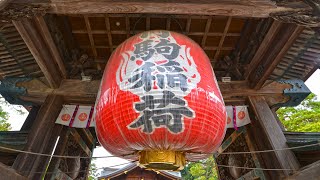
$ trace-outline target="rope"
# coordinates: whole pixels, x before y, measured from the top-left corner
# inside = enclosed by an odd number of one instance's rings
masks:
[[[255,168],[247,167],[237,166],[223,165],[217,164],[218,167],[230,168],[245,169],[250,170],[254,170],[271,171],[296,171],[296,169],[285,169],[275,168],[273,169],[269,168]],[[94,169],[84,170],[77,171],[63,172],[46,172],[46,174],[63,173],[70,173],[81,172],[85,172],[89,171],[102,169],[107,168],[115,167],[119,166],[134,163],[138,161],[131,161],[129,162],[120,164],[116,165],[115,165],[104,167]],[[44,173],[39,171],[40,172],[30,172],[33,173]]]
[[[217,164],[218,167],[224,167],[228,168],[231,167],[241,169],[256,170],[271,171],[294,171],[297,169],[276,169],[260,168],[255,168],[245,167],[235,166],[223,165],[219,165]]]
[[[268,150],[254,151],[248,152],[250,151],[246,152],[230,152],[220,153],[222,156],[222,154],[226,155],[243,154],[251,154],[262,153],[271,152],[282,151],[287,150],[298,149],[302,148],[315,146],[320,145],[320,141],[319,143],[312,144],[300,146],[291,147],[287,148],[279,149]]]
[[[62,158],[68,158],[72,159],[72,158],[89,159],[102,158],[106,158],[117,157],[115,156],[109,156],[93,157],[88,157],[72,156],[67,156],[59,155],[55,155],[40,153],[33,152],[20,150],[4,147],[0,146],[0,149],[9,150],[7,151],[16,152],[28,154],[42,156],[50,157],[53,156],[51,157]]]
[[[44,172],[46,173],[44,174],[48,174],[63,173],[69,173],[84,172],[96,170],[107,168],[110,168],[120,166],[129,164],[137,162],[138,161],[129,161],[129,162],[116,165],[109,166],[105,167],[92,169],[84,170],[74,171],[64,172],[60,171],[62,172]],[[36,174],[40,173],[44,173],[43,171],[38,171],[32,172],[32,171],[29,173],[33,174],[32,173]],[[30,171],[21,171],[24,172],[28,172]]]
[[[116,156],[107,156],[89,157],[71,156],[55,155],[40,153],[39,153],[28,151],[19,150],[0,146],[0,149],[3,149],[9,151],[22,153],[35,155],[51,157],[62,158],[73,158],[88,159],[92,159],[107,158],[118,157]],[[267,150],[242,152],[230,152],[220,153],[222,156],[222,154],[226,155],[243,154],[249,154],[262,153],[280,151],[287,150],[298,149],[308,147],[316,146],[320,145],[320,141],[319,143],[310,144],[308,145],[298,146],[286,148],[281,149]]]

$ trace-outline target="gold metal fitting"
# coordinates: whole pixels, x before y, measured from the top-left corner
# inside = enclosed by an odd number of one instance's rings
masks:
[[[171,151],[141,151],[140,154],[139,162],[141,166],[147,168],[147,169],[160,170],[171,170],[175,171],[182,170],[184,167],[186,163],[185,156],[185,154],[181,152]]]

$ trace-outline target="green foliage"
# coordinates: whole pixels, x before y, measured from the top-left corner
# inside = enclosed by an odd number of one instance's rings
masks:
[[[26,114],[26,112],[23,106],[19,105],[13,105],[8,102],[0,95],[0,106],[2,107],[6,107],[11,109],[9,110],[20,115],[22,115]]]
[[[90,165],[89,173],[88,180],[93,180],[97,179],[97,178],[100,174],[96,171],[98,171],[98,167],[97,169],[95,162],[94,164],[94,159],[92,159],[92,161]]]
[[[0,131],[8,131],[12,128],[11,127],[10,123],[7,122],[9,117],[8,118],[8,113],[4,111],[3,110],[1,106],[0,107]]]
[[[277,112],[279,118],[282,123],[286,129],[287,131],[298,132],[320,132],[320,101],[317,101],[317,98],[315,94],[311,93],[304,101],[302,101],[300,105],[296,107],[288,107],[280,108]]]
[[[24,115],[26,112],[23,106],[15,105],[13,105],[9,103],[0,95],[0,131],[7,131],[11,130],[11,125],[12,124],[8,123],[9,115],[9,113],[3,110],[8,108],[10,113],[15,113],[20,115]]]
[[[192,162],[187,164],[185,168],[181,171],[181,176],[182,174],[183,179],[188,180],[217,180],[218,178],[215,161],[213,157],[212,156],[207,159],[197,162]]]

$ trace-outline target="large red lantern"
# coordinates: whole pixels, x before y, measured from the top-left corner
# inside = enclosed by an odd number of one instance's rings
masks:
[[[224,104],[215,76],[208,58],[202,49],[193,41],[187,37],[178,33],[160,30],[162,31],[149,31],[134,36],[127,40],[118,47],[110,58],[104,73],[96,106],[96,130],[98,138],[102,146],[114,155],[130,159],[139,159],[140,165],[148,168],[157,169],[177,170],[182,169],[186,161],[193,161],[206,158],[218,148],[224,137],[226,126],[226,112]]]

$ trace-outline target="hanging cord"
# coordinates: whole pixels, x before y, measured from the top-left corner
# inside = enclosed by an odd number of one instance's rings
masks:
[[[312,144],[300,146],[291,147],[287,148],[277,149],[269,150],[253,151],[249,152],[251,151],[243,152],[230,152],[220,153],[220,155],[229,155],[233,154],[231,155],[240,154],[249,154],[264,153],[271,152],[282,151],[286,150],[299,149],[307,147],[311,147],[315,146],[320,145],[320,141],[319,143]]]
[[[216,166],[220,167],[229,168],[245,169],[250,170],[255,170],[272,171],[296,171],[296,169],[290,169],[272,168],[253,168],[249,167],[235,166],[225,165],[217,164]],[[125,165],[127,165],[138,162],[136,161],[131,161],[129,162],[116,165],[109,166],[93,169],[89,169],[89,171],[97,170],[107,168],[115,167]],[[87,170],[79,170],[79,171],[61,172],[46,172],[46,174],[64,173],[68,173],[83,172],[87,172]],[[44,173],[39,171],[37,172],[30,172],[35,174],[40,173]],[[26,172],[25,170],[24,172]]]
[[[181,33],[186,34],[182,27],[181,23],[176,19],[177,18],[172,15],[170,15],[169,18],[175,21],[178,25],[180,29]]]
[[[181,33],[185,34],[185,32],[183,28],[182,27],[181,23],[177,20],[175,16],[171,15],[169,15],[168,18],[172,19],[177,25],[178,23],[178,25],[180,29]],[[132,32],[133,30],[133,35],[137,34],[136,33],[136,27],[138,23],[143,19],[141,18],[145,18],[148,16],[144,15],[141,15],[138,20],[134,23],[133,29]]]
[[[93,159],[106,158],[119,157],[117,156],[107,156],[89,157],[71,156],[55,155],[39,153],[27,151],[19,150],[0,146],[0,149],[3,149],[9,151],[22,153],[35,155],[42,156],[61,158],[72,158],[89,159]],[[316,143],[307,145],[291,147],[287,148],[270,150],[253,151],[243,152],[230,152],[220,153],[220,155],[224,154],[224,155],[243,154],[247,154],[262,153],[271,152],[288,150],[297,149],[308,147],[316,146],[320,145],[320,142]],[[132,155],[134,154],[127,154],[129,155],[125,155],[125,156]],[[198,153],[201,154],[206,154],[204,153]],[[195,154],[197,153],[192,153]],[[123,155],[122,157],[124,157]]]
[[[83,159],[90,159],[105,158],[109,158],[116,157],[118,156],[109,156],[93,157],[88,157],[72,156],[55,155],[40,153],[33,152],[27,151],[26,151],[15,149],[4,147],[0,146],[0,149],[6,150],[8,151],[22,153],[34,155],[50,157],[52,156],[54,158],[61,158],[74,159],[78,158]]]
[[[147,17],[145,15],[141,15],[138,20],[134,23],[133,29],[132,32],[133,30],[133,35],[136,35],[136,28],[137,24],[141,21],[143,17]]]
[[[128,161],[130,162],[123,163],[121,164],[108,166],[99,168],[91,169],[89,169],[89,171],[97,170],[106,168],[110,168],[119,166],[126,165],[137,162],[138,161]],[[63,171],[59,172],[55,171],[56,172],[47,172],[44,174],[49,174],[64,173],[70,173],[83,172],[87,172],[88,170],[78,170],[80,171],[76,171],[62,172]],[[36,174],[41,173],[45,173],[42,171],[36,171],[34,172],[30,171],[32,172],[28,171],[20,171],[23,172],[30,172],[32,175],[32,173]]]
[[[271,171],[294,171],[297,169],[277,169],[261,168],[255,168],[245,167],[237,166],[221,165],[217,164],[218,167],[233,168],[241,169],[256,170]]]
[[[254,170],[272,171],[294,171],[297,169],[290,169],[272,168],[253,168],[249,167],[235,166],[225,165],[217,164],[218,167],[231,168],[243,169]],[[88,169],[90,170],[89,171],[98,170],[106,168],[119,167],[117,166],[127,165],[138,162],[136,161],[129,161],[129,162],[116,165],[109,166],[93,169]],[[88,171],[88,170],[80,170],[78,171],[62,172],[46,172],[46,174],[66,173],[86,172]],[[42,171],[39,171],[35,172],[30,172],[35,174],[39,173],[43,173]],[[26,172],[28,171],[24,171],[22,172]]]

